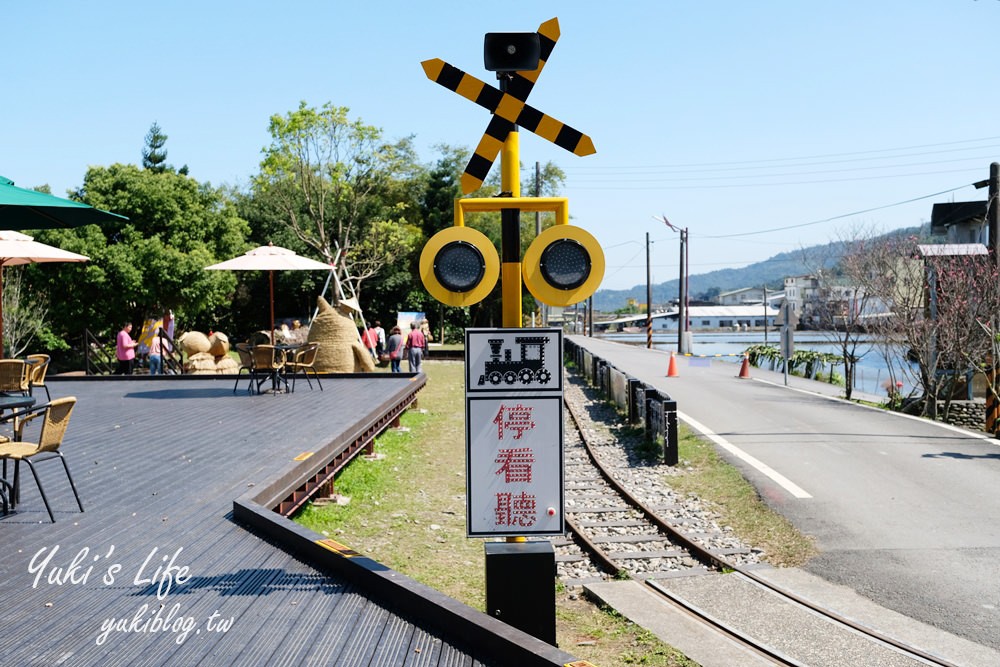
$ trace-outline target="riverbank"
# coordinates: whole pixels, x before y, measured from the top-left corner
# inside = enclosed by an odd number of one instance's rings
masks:
[[[742,357],[746,349],[754,345],[768,345],[777,347],[781,344],[779,331],[752,330],[748,331],[692,331],[692,347],[691,354],[695,357],[712,357],[737,364],[742,362]],[[914,381],[911,377],[892,377],[876,338],[864,337],[856,352],[859,357],[853,391],[878,397],[882,402],[887,398],[886,383],[891,379],[904,382],[900,391],[906,396],[914,387]],[[836,339],[837,332],[799,331],[794,333],[794,348],[839,355],[840,347]],[[653,349],[677,352],[677,332],[672,332],[654,333],[652,341]],[[646,346],[647,334],[607,333],[595,337],[617,342]],[[834,371],[843,376],[843,365],[834,365]],[[904,355],[899,350],[897,356],[901,361]]]

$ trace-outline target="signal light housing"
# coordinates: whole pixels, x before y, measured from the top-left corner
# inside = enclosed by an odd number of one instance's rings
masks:
[[[583,301],[594,293],[603,279],[605,264],[603,251],[595,238],[583,229],[572,225],[555,225],[540,233],[529,247],[522,262],[522,274],[525,285],[536,299],[548,305],[562,307]]]
[[[421,253],[419,265],[422,282],[431,295],[444,304],[454,306],[469,306],[482,300],[492,291],[499,277],[500,263],[496,249],[488,237],[476,230],[462,226],[455,226],[436,233],[425,245]]]

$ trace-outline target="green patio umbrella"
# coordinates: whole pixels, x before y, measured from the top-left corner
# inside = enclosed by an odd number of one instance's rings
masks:
[[[27,189],[16,187],[10,179],[0,176],[0,229],[17,230],[36,230],[74,227],[112,221],[126,221],[125,217],[92,207],[86,204]]]
[[[0,230],[11,230],[6,232],[0,231],[0,358],[3,358],[2,285],[2,271],[4,266],[28,263],[59,261],[86,261],[86,257],[67,252],[35,242],[30,237],[18,234],[15,230],[36,230],[66,228],[112,221],[127,221],[125,217],[98,209],[85,204],[14,186],[13,181],[0,175]],[[12,234],[9,238],[4,234]]]

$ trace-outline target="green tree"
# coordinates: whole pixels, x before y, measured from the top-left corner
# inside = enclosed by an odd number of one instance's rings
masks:
[[[3,348],[8,357],[19,357],[28,351],[29,347],[35,344],[35,340],[43,336],[47,326],[48,298],[43,294],[25,289],[23,277],[27,265],[8,267],[3,271]]]
[[[433,234],[454,224],[454,201],[461,196],[460,176],[468,160],[468,150],[445,145],[435,147],[442,155],[429,170],[420,201],[420,209],[422,221],[422,231],[426,238],[430,238]]]
[[[89,256],[91,261],[83,264],[54,264],[32,268],[32,283],[52,296],[50,318],[54,334],[67,340],[76,338],[85,327],[108,337],[125,321],[141,322],[145,317],[158,316],[166,309],[172,309],[182,329],[226,328],[228,321],[228,307],[237,281],[231,272],[204,271],[205,267],[221,259],[227,259],[247,249],[245,238],[250,229],[224,191],[171,171],[158,173],[130,165],[115,164],[109,167],[90,167],[76,197],[91,205],[129,217],[129,221],[105,226],[90,225],[75,229],[47,230],[38,234],[38,240]]]
[[[164,147],[167,140],[168,136],[162,133],[160,126],[154,121],[145,137],[145,145],[142,151],[142,164],[143,168],[156,173],[162,173],[168,169],[168,165],[166,164],[167,152]]]
[[[407,227],[408,209],[413,206],[411,180],[418,172],[409,138],[392,145],[383,141],[381,130],[348,117],[349,109],[327,103],[318,109],[301,102],[296,111],[270,117],[271,144],[263,149],[264,158],[253,184],[255,197],[267,199],[299,240],[328,262],[333,262],[339,253],[339,266],[349,277],[346,292],[360,296],[361,286],[416,243]],[[386,224],[404,228],[389,234]]]

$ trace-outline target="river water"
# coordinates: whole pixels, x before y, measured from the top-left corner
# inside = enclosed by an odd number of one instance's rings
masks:
[[[767,331],[767,341],[763,331],[735,332],[696,332],[692,333],[692,354],[705,356],[724,355],[721,360],[741,364],[743,352],[752,345],[765,343],[774,347],[780,347],[780,334],[776,331]],[[854,390],[883,397],[887,395],[885,385],[890,377],[882,350],[870,340],[871,345],[865,344],[859,345],[857,354],[864,354],[857,366]],[[797,331],[794,335],[795,348],[812,350],[839,355],[840,349],[831,332]],[[677,351],[677,332],[667,332],[653,335],[653,347],[660,350]],[[605,339],[640,345],[646,345],[646,334],[608,333],[600,336]],[[913,385],[913,378],[901,376],[897,367],[895,379],[904,382],[902,390],[905,395],[909,393]],[[843,377],[843,363],[834,367],[834,372]],[[903,355],[899,353],[898,358],[902,359]]]

